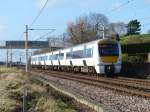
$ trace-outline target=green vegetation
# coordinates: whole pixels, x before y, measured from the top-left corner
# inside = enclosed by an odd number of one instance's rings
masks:
[[[143,43],[150,42],[150,34],[144,34],[142,35],[132,35],[121,37],[121,43],[123,44],[136,43]]]
[[[7,68],[3,66],[0,66],[0,74],[5,73],[18,73],[20,71],[18,71],[14,68]]]
[[[135,63],[133,64],[138,63],[144,63],[144,58],[143,57],[139,55],[129,56],[127,54],[123,54],[122,57],[122,62],[125,63],[133,63],[131,64]]]
[[[121,44],[130,44],[141,43],[145,43],[150,42],[150,34],[144,34],[140,35],[134,35],[124,36],[120,38],[121,40],[120,39]]]
[[[125,53],[132,55],[134,55],[138,53],[139,55],[139,53],[143,55],[143,52],[146,56],[146,53],[149,53],[150,51],[150,34],[144,34],[142,35],[135,35],[125,36],[120,38],[121,41],[120,41],[122,45],[122,52]],[[145,56],[143,57],[145,58]]]
[[[121,37],[121,41],[120,41],[122,45],[122,52],[124,53],[122,57],[122,61],[125,63],[142,63],[147,60],[147,55],[146,53],[150,52],[150,34],[145,34],[141,35],[131,35],[123,37]]]
[[[69,112],[75,112],[77,111],[73,105],[73,104],[66,103],[68,102],[63,100],[62,100],[60,96],[58,94],[56,98],[56,94],[58,93],[52,91],[55,91],[51,89],[49,90],[51,91],[47,92],[47,88],[43,86],[40,82],[33,77],[30,76],[30,81],[29,78],[27,76],[23,75],[23,73],[22,72],[15,69],[10,69],[3,67],[1,67],[0,70],[0,112],[21,112],[22,110],[22,103],[23,87],[25,79],[27,82],[28,80],[28,85],[26,85],[28,93],[27,100],[28,104],[27,105],[28,112]]]
[[[140,34],[141,27],[140,29],[141,26],[140,23],[136,18],[135,20],[131,20],[127,25],[127,35]]]

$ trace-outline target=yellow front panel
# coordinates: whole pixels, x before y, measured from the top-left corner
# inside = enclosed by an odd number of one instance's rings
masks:
[[[103,63],[116,63],[118,59],[118,56],[104,56],[100,57]]]

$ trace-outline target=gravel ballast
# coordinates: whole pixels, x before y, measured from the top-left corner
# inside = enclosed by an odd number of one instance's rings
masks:
[[[115,112],[150,112],[150,99],[148,98],[144,98],[136,96],[133,96],[122,92],[118,92],[108,89],[97,87],[92,86],[81,83],[74,81],[67,80],[49,76],[49,79],[54,82],[65,87],[66,88],[83,96],[91,99],[98,102],[99,103],[112,110]]]

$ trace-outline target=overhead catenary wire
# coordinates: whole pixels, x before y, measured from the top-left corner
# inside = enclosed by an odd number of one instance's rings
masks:
[[[22,34],[21,32],[21,35],[19,39],[20,41],[23,37],[24,35],[24,31]]]
[[[123,3],[117,7],[114,8],[107,12],[106,15],[107,15],[113,12],[126,5],[134,1],[135,0],[127,0],[127,1]],[[149,20],[150,18],[150,16],[148,17],[139,18],[140,21],[147,20]],[[140,26],[143,28],[146,27],[150,25],[150,23],[147,23]]]
[[[55,29],[51,30],[50,32],[48,32],[45,34],[37,38],[36,41],[43,38],[44,37],[45,37],[50,34],[54,31],[56,30]]]
[[[107,12],[106,11],[106,15],[107,15],[113,12],[126,5],[132,2],[133,1],[135,0],[129,0],[125,2],[119,5],[119,6],[112,9]]]
[[[38,19],[42,13],[47,4],[49,0],[46,0],[46,1],[41,9],[38,14],[33,20],[29,27],[29,28],[33,26],[33,25]],[[22,34],[21,32],[21,35],[19,39],[20,41],[23,37],[24,35],[24,31]],[[41,4],[42,6],[42,1]]]
[[[38,19],[42,13],[47,4],[49,0],[46,0],[46,1],[41,9],[38,14],[35,18],[35,20],[34,18],[32,22],[29,26],[30,29],[33,25]]]

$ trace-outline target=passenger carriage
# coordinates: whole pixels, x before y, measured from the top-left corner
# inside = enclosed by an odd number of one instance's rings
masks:
[[[94,41],[75,46],[65,49],[54,51],[47,53],[42,54],[33,56],[31,58],[31,65],[35,66],[39,66],[48,68],[56,70],[70,71],[81,72],[85,72],[101,74],[112,74],[119,73],[121,69],[121,62],[122,64],[121,57],[122,57],[121,48],[119,42],[115,41],[111,39],[100,39],[95,41]],[[37,60],[38,58],[38,64],[37,62],[36,58]]]

